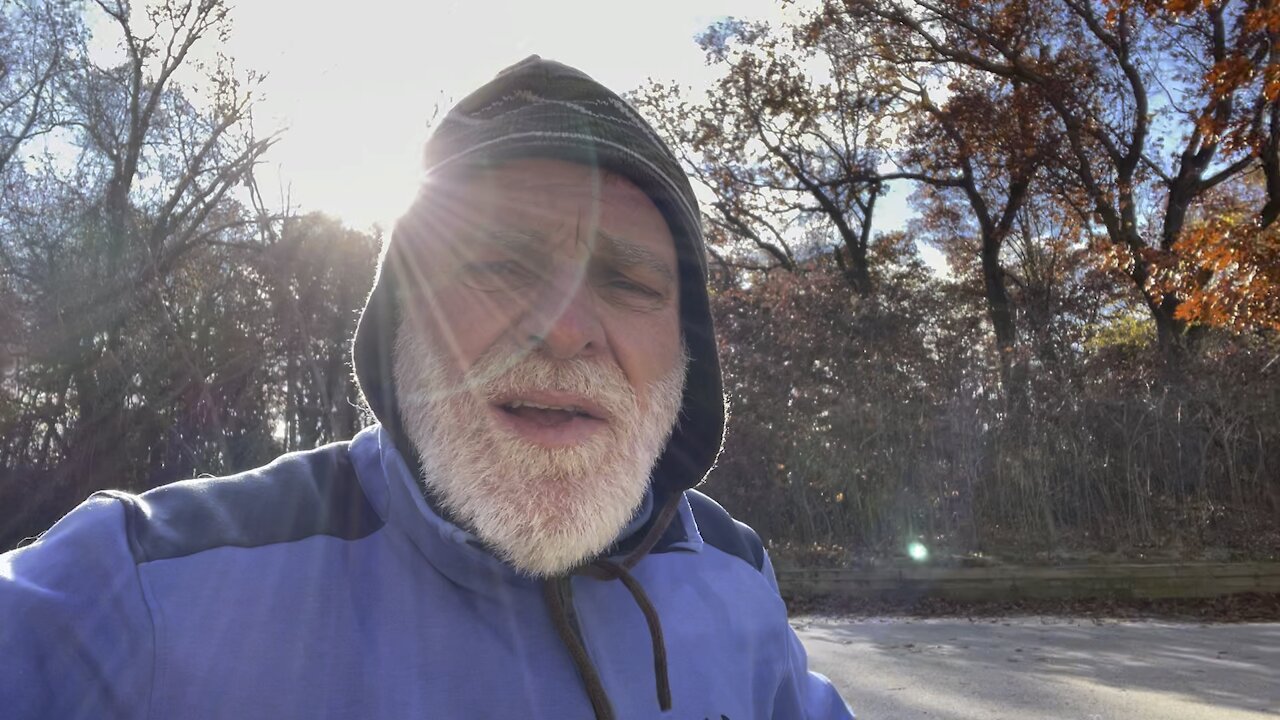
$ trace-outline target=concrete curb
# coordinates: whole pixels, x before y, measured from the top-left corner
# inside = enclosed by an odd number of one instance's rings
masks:
[[[924,566],[865,569],[778,569],[777,574],[782,593],[789,595],[896,599],[933,597],[970,601],[1028,599],[1064,599],[1094,597],[1110,597],[1132,599],[1201,598],[1248,592],[1280,592],[1280,562],[1236,563],[1124,564],[1046,567],[1006,566],[953,568]]]

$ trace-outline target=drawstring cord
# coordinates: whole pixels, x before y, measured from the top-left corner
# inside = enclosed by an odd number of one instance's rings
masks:
[[[575,665],[584,683],[596,720],[614,720],[615,716],[610,702],[599,675],[591,661],[580,637],[569,616],[572,601],[570,579],[567,575],[547,580],[543,588],[553,622],[561,640],[568,650]]]
[[[620,580],[627,589],[645,617],[651,637],[654,658],[655,684],[659,707],[664,712],[671,709],[672,703],[667,655],[663,633],[658,613],[639,582],[629,571],[655,546],[676,515],[682,494],[676,494],[664,504],[654,523],[638,546],[618,563],[601,558],[574,572],[600,580]],[[570,583],[571,575],[549,579],[544,585],[544,593],[557,633],[568,650],[581,676],[597,720],[614,720],[615,714],[598,672],[592,663],[581,638],[572,620],[572,591]]]
[[[661,625],[657,612],[641,585],[625,567],[607,560],[597,560],[584,573],[603,580],[617,579],[622,581],[643,613],[649,628],[653,651],[656,687],[659,705],[662,711],[670,710],[672,704],[665,644]]]

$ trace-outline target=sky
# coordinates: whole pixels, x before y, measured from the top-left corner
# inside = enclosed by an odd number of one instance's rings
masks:
[[[282,208],[286,202],[302,211],[321,210],[360,230],[378,224],[388,228],[408,206],[418,186],[420,150],[430,130],[429,121],[438,105],[442,112],[505,67],[534,53],[576,66],[622,94],[641,87],[649,78],[696,88],[707,88],[718,72],[709,66],[693,38],[714,21],[728,17],[778,21],[785,11],[777,0],[658,0],[619,2],[600,0],[433,0],[417,1],[241,0],[233,5],[231,34],[222,50],[242,69],[266,73],[254,122],[259,134],[283,131],[257,174],[267,200]],[[877,230],[902,228],[908,213],[904,187],[877,203]]]
[[[778,17],[779,9],[769,0],[658,0],[654,2],[615,2],[568,0],[556,2],[397,2],[382,0],[336,3],[275,0],[239,3],[234,12],[233,32],[226,49],[244,67],[268,72],[256,121],[261,128],[285,127],[280,143],[268,154],[268,179],[274,170],[294,203],[335,214],[356,228],[391,221],[407,206],[417,186],[419,155],[435,105],[444,109],[492,77],[499,70],[534,53],[577,66],[618,92],[634,90],[649,78],[705,86],[714,75],[692,38],[713,21],[729,15],[758,18]]]

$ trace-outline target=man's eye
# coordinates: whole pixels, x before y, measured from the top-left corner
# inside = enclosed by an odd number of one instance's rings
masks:
[[[482,291],[504,291],[522,288],[532,283],[536,278],[536,272],[518,261],[511,260],[466,263],[462,268],[462,281],[469,286]]]
[[[637,310],[649,311],[661,308],[666,302],[667,298],[665,293],[646,284],[621,274],[613,274],[604,277],[598,285],[602,290],[602,295],[616,305]]]
[[[633,281],[624,277],[620,277],[610,280],[608,283],[609,287],[622,291],[629,292],[648,297],[662,297],[660,293],[642,284]]]

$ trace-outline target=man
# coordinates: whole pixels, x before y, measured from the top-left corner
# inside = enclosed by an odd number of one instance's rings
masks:
[[[789,627],[767,558],[756,535],[692,488],[708,473],[720,448],[724,410],[698,215],[689,183],[668,149],[624,101],[577,70],[533,57],[505,71],[454,108],[427,143],[424,191],[392,235],[354,341],[354,366],[363,393],[378,422],[348,442],[290,455],[241,476],[177,483],[140,495],[97,493],[32,545],[0,558],[0,712],[14,718],[843,718],[850,712],[824,678],[807,671],[805,653]]]

